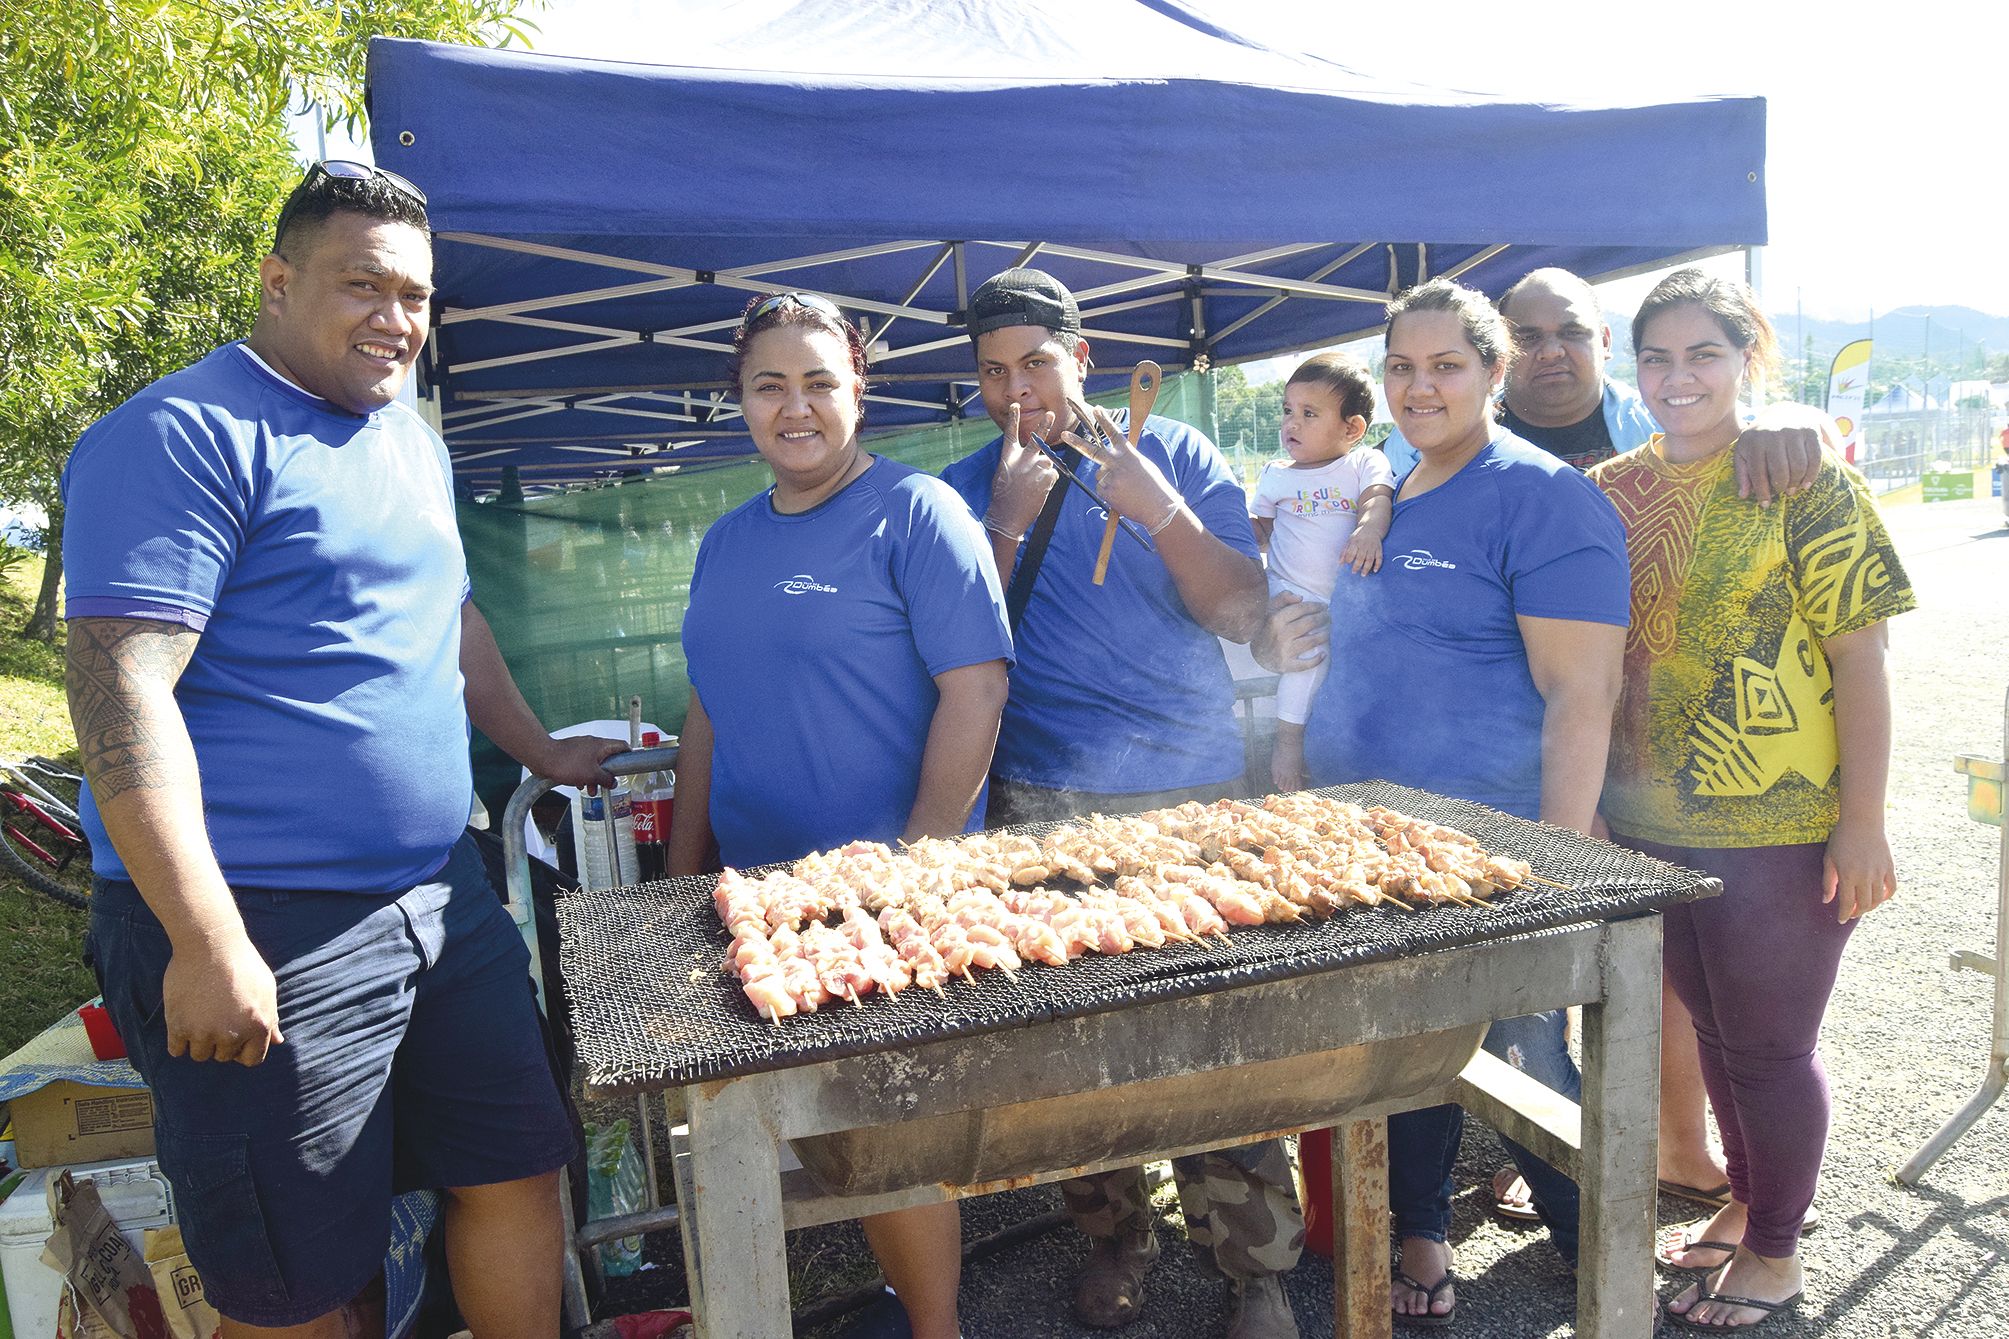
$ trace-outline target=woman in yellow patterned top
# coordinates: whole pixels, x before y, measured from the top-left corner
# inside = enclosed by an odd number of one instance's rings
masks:
[[[1665,432],[1591,471],[1624,518],[1632,567],[1632,620],[1602,812],[1615,841],[1722,879],[1725,894],[1666,914],[1665,970],[1695,1020],[1706,1085],[1722,1130],[1733,1200],[1705,1223],[1662,1244],[1661,1264],[1705,1275],[1668,1304],[1675,1323],[1705,1330],[1745,1328],[1795,1304],[1802,1290],[1796,1243],[1818,1179],[1829,1123],[1828,1087],[1815,1045],[1840,959],[1856,919],[1893,895],[1896,879],[1883,822],[1891,731],[1885,620],[1916,603],[1862,478],[1830,455],[1810,488],[1767,509],[1739,500],[1731,460],[1746,379],[1771,361],[1776,339],[1748,287],[1687,268],[1666,278],[1646,299],[1632,325],[1641,391]]]

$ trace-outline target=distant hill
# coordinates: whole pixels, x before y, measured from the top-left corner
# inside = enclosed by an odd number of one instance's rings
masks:
[[[1878,367],[1887,367],[1890,360],[1919,359],[1929,352],[1937,368],[1962,373],[2009,349],[2009,317],[1991,315],[1964,306],[1909,306],[1877,313],[1873,330],[1868,320],[1853,322],[1807,316],[1803,320],[1791,311],[1770,313],[1786,359],[1793,362],[1803,356],[1804,343],[1811,340],[1813,365],[1824,365],[1846,344],[1861,337],[1874,339],[1873,357]],[[1630,347],[1630,314],[1605,313],[1613,332],[1612,374],[1628,382],[1634,381],[1634,361]]]
[[[1873,336],[1877,378],[1919,375],[1916,367],[1890,370],[1892,360],[1917,360],[1927,353],[1928,329],[1931,355],[1938,373],[1964,375],[1976,367],[1976,344],[1983,346],[1983,363],[2009,352],[2009,316],[1995,316],[1965,306],[1909,306],[1877,313],[1873,332],[1868,320],[1853,322],[1808,316],[1803,321],[1792,311],[1771,313],[1785,360],[1796,361],[1801,357],[1803,340],[1812,339],[1812,364],[1824,367],[1847,342]],[[1629,384],[1637,384],[1630,335],[1631,312],[1605,311],[1604,316],[1613,333],[1612,375]],[[1246,374],[1250,385],[1281,382],[1303,355],[1293,354],[1246,364]],[[1383,348],[1378,336],[1348,346],[1352,353],[1367,359],[1378,377]]]
[[[1963,306],[1908,306],[1877,313],[1873,331],[1868,320],[1849,322],[1806,317],[1803,322],[1790,311],[1770,315],[1783,344],[1796,351],[1803,338],[1812,340],[1816,359],[1830,359],[1841,346],[1855,339],[1873,337],[1877,356],[1916,358],[1929,353],[1941,362],[1951,360],[1957,352],[1971,358],[1978,343],[1990,354],[2009,350],[2009,317],[1994,316]]]

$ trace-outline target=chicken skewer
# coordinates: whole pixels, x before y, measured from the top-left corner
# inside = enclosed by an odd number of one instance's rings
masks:
[[[1484,907],[1492,894],[1534,884],[1565,887],[1535,875],[1526,862],[1488,851],[1471,834],[1384,808],[1367,808],[1303,792],[1250,803],[1226,800],[1121,816],[1091,815],[1038,837],[1005,831],[889,846],[866,841],[811,855],[757,877],[724,870],[714,887],[714,906],[731,937],[723,962],[757,1011],[774,1022],[843,999],[856,1006],[874,989],[892,995],[915,984],[941,995],[949,978],[995,968],[1015,977],[1028,961],[1057,967],[1085,953],[1118,953],[1226,938],[1231,927],[1319,920],[1356,906],[1412,910],[1415,903]],[[1055,881],[1080,887],[1074,894],[1050,886]]]

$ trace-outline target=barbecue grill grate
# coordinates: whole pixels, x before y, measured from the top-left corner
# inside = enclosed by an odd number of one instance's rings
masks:
[[[1620,919],[1720,893],[1718,881],[1564,830],[1538,825],[1469,803],[1383,782],[1365,782],[1315,792],[1366,806],[1380,805],[1463,830],[1490,850],[1527,860],[1538,875],[1570,886],[1565,890],[1532,884],[1496,896],[1490,908],[1443,906],[1415,911],[1359,909],[1325,921],[1235,929],[1230,940],[1076,959],[1063,969],[1027,963],[1015,983],[997,970],[946,986],[947,999],[915,988],[891,998],[877,993],[774,1024],[757,1015],[721,964],[728,939],[712,905],[710,876],[575,894],[559,903],[563,965],[587,1085],[602,1093],[664,1088],[796,1066],[1321,971],[1338,966],[1391,959],[1585,922]],[[1056,824],[1034,824],[1013,830],[1042,835]]]

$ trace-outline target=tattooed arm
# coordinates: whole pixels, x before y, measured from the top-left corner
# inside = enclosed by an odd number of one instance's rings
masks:
[[[206,836],[196,758],[173,690],[201,635],[179,624],[147,619],[81,618],[69,621],[66,678],[69,703],[86,777],[103,823],[135,884],[168,933],[173,952],[162,984],[169,1054],[257,1065],[280,1036],[274,975],[250,941]]]

